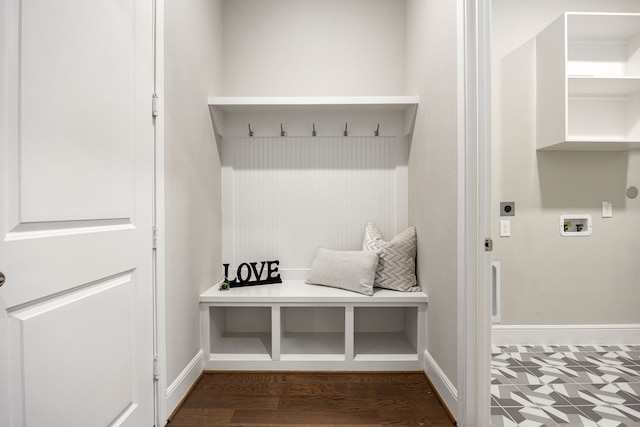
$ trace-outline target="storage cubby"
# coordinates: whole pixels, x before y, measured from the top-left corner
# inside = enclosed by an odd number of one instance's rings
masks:
[[[383,360],[387,359],[396,360],[400,358],[408,360],[418,360],[417,345],[417,307],[354,307],[354,360]]]
[[[640,73],[640,14],[567,13],[564,17],[566,20],[567,66],[567,76],[612,77],[638,77]]]
[[[213,358],[224,360],[235,360],[239,359],[250,360],[271,360],[272,350],[271,307],[229,307],[211,306],[209,310],[210,333],[209,335],[210,347],[209,351]]]
[[[345,290],[308,284],[301,280],[285,280],[284,283],[235,288],[223,292],[215,285],[200,296],[201,330],[205,369],[218,370],[248,369],[257,370],[294,369],[317,370],[421,370],[424,359],[427,298],[425,292],[401,292],[375,288],[373,297]]]
[[[345,360],[345,307],[281,307],[281,360]]]
[[[536,37],[537,89],[537,148],[550,150],[626,150],[640,147],[640,14],[565,13],[551,24]]]
[[[624,144],[631,141],[640,141],[640,128],[639,124],[640,112],[635,113],[640,107],[638,93],[620,96],[610,94],[600,95],[571,95],[568,100],[568,139],[576,141],[587,141],[595,143],[599,142]]]

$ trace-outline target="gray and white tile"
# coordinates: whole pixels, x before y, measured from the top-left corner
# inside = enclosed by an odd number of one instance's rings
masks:
[[[492,407],[491,412],[492,426],[498,427],[505,426],[585,427],[589,426],[640,427],[640,346],[622,345],[590,345],[586,346],[564,345],[519,346],[492,346]]]

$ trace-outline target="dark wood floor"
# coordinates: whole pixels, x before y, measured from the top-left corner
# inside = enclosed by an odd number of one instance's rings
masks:
[[[390,426],[450,426],[455,425],[434,392],[423,373],[346,373],[288,372],[211,372],[203,375],[178,411],[171,418],[169,427],[244,426]]]

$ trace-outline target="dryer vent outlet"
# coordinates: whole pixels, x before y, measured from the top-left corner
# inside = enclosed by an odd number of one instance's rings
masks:
[[[500,216],[515,216],[515,202],[500,202]]]

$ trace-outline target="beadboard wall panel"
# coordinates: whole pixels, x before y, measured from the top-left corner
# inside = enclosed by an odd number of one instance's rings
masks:
[[[405,137],[245,137],[247,138],[224,138],[222,154],[223,262],[231,264],[232,271],[242,262],[279,259],[281,277],[293,279],[305,278],[318,246],[341,250],[360,250],[366,223],[373,222],[379,227],[386,239],[390,239],[407,226],[407,172],[408,145]]]

